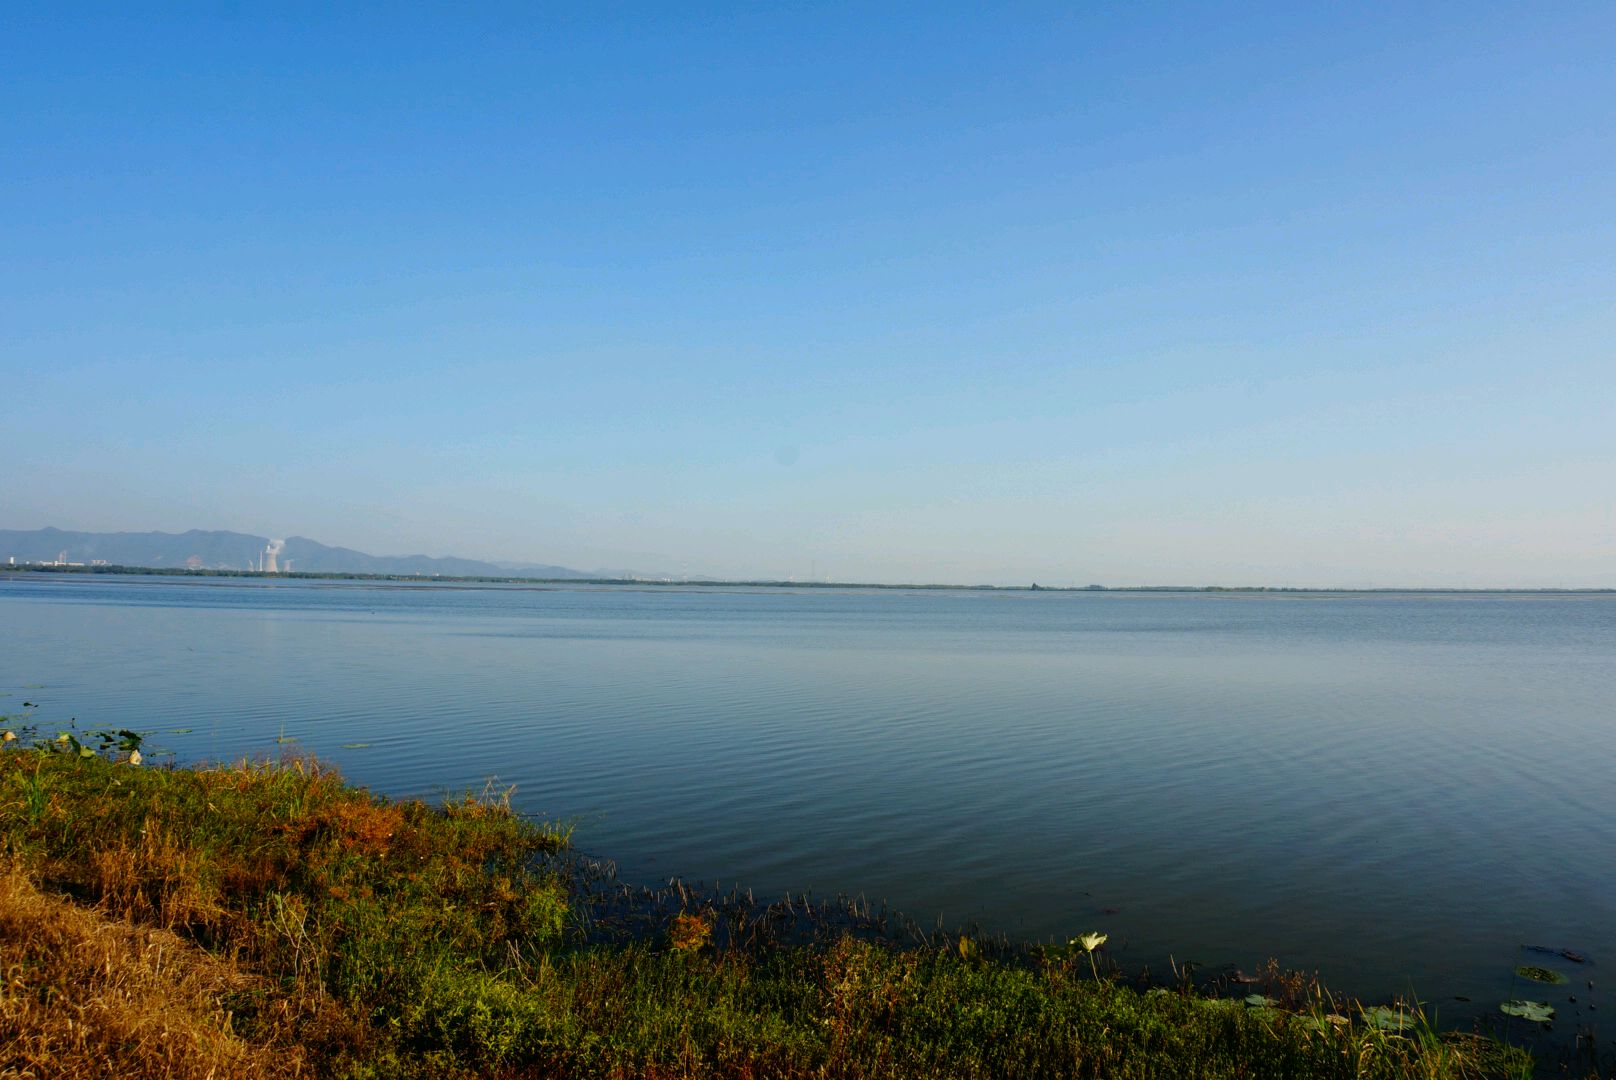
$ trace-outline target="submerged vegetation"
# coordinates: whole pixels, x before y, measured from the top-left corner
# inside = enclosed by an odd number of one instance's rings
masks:
[[[597,903],[562,830],[524,820],[498,792],[429,804],[379,799],[308,758],[184,768],[140,766],[138,737],[119,731],[105,741],[11,740],[0,757],[0,1073],[64,1076],[617,1077],[1472,1077],[1528,1075],[1527,1055],[1483,1036],[1436,1032],[1417,1010],[1366,1011],[1332,999],[1314,982],[1272,970],[1260,994],[1229,1001],[1180,987],[1132,986],[1099,961],[1104,935],[1080,935],[1067,946],[1013,955],[969,936],[908,946],[847,932],[795,939],[690,892],[613,924],[614,909]]]
[[[1562,985],[1569,981],[1565,975],[1551,969],[1535,966],[1516,966],[1515,973],[1520,977],[1531,981],[1555,985]]]

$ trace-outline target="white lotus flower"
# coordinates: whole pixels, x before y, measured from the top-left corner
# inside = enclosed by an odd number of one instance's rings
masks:
[[[1105,943],[1108,939],[1108,935],[1100,932],[1090,932],[1069,940],[1069,945],[1080,945],[1089,959],[1091,967],[1091,973],[1098,982],[1098,975],[1097,966],[1093,955],[1095,950]]]

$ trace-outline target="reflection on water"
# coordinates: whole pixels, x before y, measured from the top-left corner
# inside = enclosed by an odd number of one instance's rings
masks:
[[[720,588],[475,587],[16,576],[0,586],[0,713],[36,699],[40,721],[192,731],[157,738],[185,759],[269,751],[283,731],[362,782],[395,795],[479,787],[490,774],[515,785],[526,810],[576,821],[581,847],[617,858],[625,878],[739,881],[760,892],[866,893],[924,919],[970,920],[1036,940],[1104,928],[1124,964],[1162,966],[1167,958],[1251,967],[1272,955],[1352,993],[1474,997],[1477,1008],[1506,996],[1519,945],[1540,942],[1616,962],[1616,878],[1607,855],[1616,797],[1616,596],[1017,593]]]

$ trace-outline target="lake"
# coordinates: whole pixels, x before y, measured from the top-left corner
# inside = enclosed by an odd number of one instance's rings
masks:
[[[1452,1022],[1516,996],[1556,999],[1563,1021],[1587,1022],[1585,981],[1616,959],[1616,874],[1610,856],[1616,804],[1616,595],[1038,592],[700,587],[490,586],[17,574],[0,580],[0,713],[35,701],[42,726],[134,727],[185,761],[275,752],[278,737],[339,764],[349,778],[396,796],[515,784],[521,809],[575,823],[578,847],[617,860],[624,879],[652,883],[674,876],[776,893],[864,894],[929,923],[940,917],[1040,941],[1105,930],[1113,957],[1130,970],[1176,961],[1252,970],[1271,955],[1288,967],[1319,971],[1333,988],[1381,1000],[1413,989]],[[1513,967],[1544,962],[1575,977],[1569,989],[1522,985]],[[1574,949],[1590,966],[1520,951],[1523,944]]]

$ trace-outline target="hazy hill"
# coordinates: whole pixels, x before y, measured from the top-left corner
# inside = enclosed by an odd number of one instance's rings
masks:
[[[270,538],[224,531],[191,530],[183,533],[146,532],[90,533],[46,528],[37,530],[0,530],[0,563],[13,556],[18,562],[55,560],[65,552],[65,561],[89,564],[98,560],[117,565],[162,568],[183,568],[190,564],[212,569],[254,569]],[[289,537],[279,557],[282,569],[313,572],[579,578],[597,576],[561,566],[529,565],[516,572],[488,562],[450,557],[438,558],[421,555],[379,556],[345,548],[328,546],[304,537]]]

